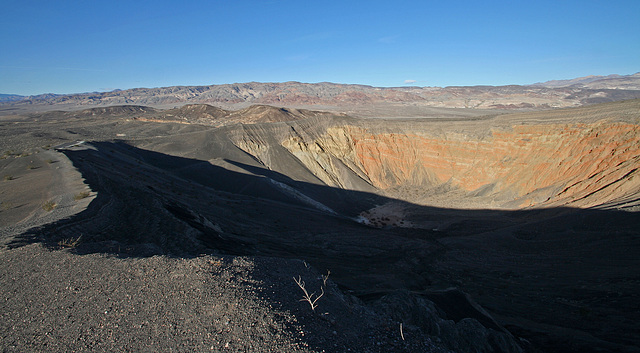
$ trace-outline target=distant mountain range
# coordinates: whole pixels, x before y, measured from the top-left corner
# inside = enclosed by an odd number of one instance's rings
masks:
[[[26,98],[27,97],[19,95],[11,94],[0,94],[0,102],[5,102],[18,101]]]
[[[201,86],[178,86],[155,88],[140,88],[112,91],[61,95],[47,94],[32,96],[0,95],[0,115],[49,110],[69,110],[116,105],[140,105],[158,108],[173,108],[188,104],[208,104],[228,109],[240,109],[255,104],[322,109],[340,108],[375,104],[451,108],[502,109],[540,109],[575,106],[621,100],[640,98],[640,72],[632,75],[591,76],[569,80],[558,80],[530,85],[425,87],[377,87],[350,84],[285,82],[281,83],[262,83],[256,82]]]
[[[563,87],[570,87],[596,89],[625,89],[636,90],[640,89],[640,72],[630,75],[620,75],[596,76],[592,75],[573,79],[563,80],[554,80],[533,84],[535,86],[556,88]]]

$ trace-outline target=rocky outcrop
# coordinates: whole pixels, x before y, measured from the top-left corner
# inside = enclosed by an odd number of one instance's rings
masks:
[[[404,291],[398,291],[385,295],[372,305],[379,311],[405,326],[416,326],[449,348],[457,352],[524,352],[516,340],[508,331],[498,325],[481,307],[474,303],[468,295],[456,289],[451,289],[436,293],[428,293],[424,296]],[[448,305],[437,305],[428,298],[430,294],[446,300]]]

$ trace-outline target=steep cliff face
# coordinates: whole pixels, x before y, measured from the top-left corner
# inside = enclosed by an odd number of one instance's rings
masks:
[[[385,190],[406,186],[430,188],[445,184],[468,192],[470,196],[490,196],[517,207],[551,203],[571,204],[584,207],[607,203],[639,188],[640,180],[637,176],[640,163],[640,133],[638,125],[600,122],[593,124],[581,124],[516,126],[508,130],[492,131],[491,137],[483,139],[473,139],[458,133],[447,133],[440,137],[418,134],[376,133],[364,128],[349,126],[332,128],[322,137],[309,144],[294,138],[284,141],[283,145],[328,185],[349,187],[349,175],[344,172],[345,167],[378,189]]]
[[[238,145],[266,165],[278,170],[272,164],[269,151],[283,147],[312,174],[327,185],[347,189],[364,190],[365,184],[386,195],[415,202],[424,203],[447,199],[451,205],[459,206],[520,208],[530,206],[559,206],[592,207],[605,204],[624,203],[637,199],[640,194],[640,126],[633,122],[633,110],[640,105],[635,101],[630,111],[628,105],[618,111],[610,107],[608,119],[599,119],[597,115],[589,116],[590,111],[569,110],[545,121],[540,119],[542,113],[469,122],[443,122],[417,121],[382,125],[377,121],[336,123],[313,133],[295,124],[287,131],[280,134],[280,146],[275,147],[257,137],[245,138]],[[623,118],[623,112],[632,114]]]

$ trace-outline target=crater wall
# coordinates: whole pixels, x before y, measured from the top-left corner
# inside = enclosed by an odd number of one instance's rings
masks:
[[[239,139],[238,145],[266,165],[278,169],[273,160],[274,150],[284,148],[312,174],[327,185],[348,189],[365,189],[369,186],[385,195],[425,204],[447,199],[458,207],[462,201],[473,207],[521,208],[531,206],[565,206],[582,207],[635,205],[640,193],[640,127],[636,121],[640,109],[638,100],[631,103],[612,105],[606,109],[608,116],[602,116],[587,108],[558,111],[495,117],[470,121],[438,121],[384,122],[377,120],[339,121],[317,128],[313,124],[302,126],[291,122],[288,129],[281,128],[278,146],[246,141],[259,141],[257,134]]]

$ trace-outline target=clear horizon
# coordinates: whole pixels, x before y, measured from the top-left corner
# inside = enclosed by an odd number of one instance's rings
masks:
[[[85,93],[147,87],[192,86],[256,82],[329,82],[383,87],[424,86],[522,85],[594,75],[630,75],[640,71],[640,1],[545,1],[516,3],[512,1],[455,1],[449,2],[399,1],[337,2],[309,3],[289,1],[254,1],[173,3],[169,1],[101,2],[67,1],[63,3],[24,0],[5,2],[0,30],[3,45],[0,57],[0,93],[24,95]]]

